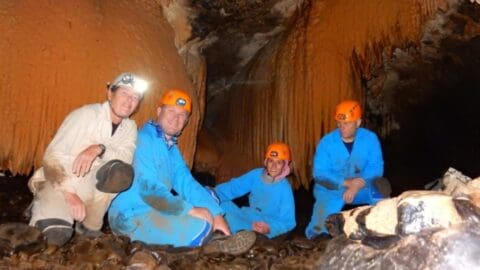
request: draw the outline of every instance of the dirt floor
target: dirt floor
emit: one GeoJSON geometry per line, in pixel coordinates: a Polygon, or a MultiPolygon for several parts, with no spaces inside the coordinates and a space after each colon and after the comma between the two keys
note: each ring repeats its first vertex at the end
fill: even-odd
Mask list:
{"type": "Polygon", "coordinates": [[[302,234],[309,217],[313,201],[309,192],[302,190],[296,191],[297,204],[297,228],[287,235],[281,236],[273,240],[269,240],[259,235],[253,248],[247,253],[240,256],[234,256],[223,254],[203,254],[202,248],[173,248],[169,246],[147,246],[137,242],[131,242],[126,238],[112,235],[107,225],[102,229],[105,235],[96,239],[90,239],[75,235],[70,243],[61,248],[47,246],[40,234],[35,230],[27,226],[27,221],[22,212],[27,208],[32,198],[26,184],[27,177],[6,177],[0,177],[0,254],[0,269],[211,269],[315,269],[321,259],[329,239],[307,240],[302,234]]]}

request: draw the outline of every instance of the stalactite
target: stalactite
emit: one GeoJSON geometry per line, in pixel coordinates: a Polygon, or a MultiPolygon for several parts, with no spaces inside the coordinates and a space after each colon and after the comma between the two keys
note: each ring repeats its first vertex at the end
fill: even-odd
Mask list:
{"type": "MultiPolygon", "coordinates": [[[[174,43],[174,34],[168,22],[164,19],[160,5],[154,1],[97,1],[93,0],[77,1],[14,1],[0,0],[0,108],[2,108],[0,132],[0,170],[8,169],[14,173],[28,174],[33,167],[40,166],[43,152],[67,113],[84,104],[104,101],[106,97],[105,84],[121,71],[132,71],[144,76],[150,81],[151,87],[134,118],[140,127],[148,119],[154,117],[156,102],[165,88],[183,88],[192,93],[196,104],[198,96],[204,96],[204,89],[193,88],[174,43]]],[[[200,112],[199,107],[194,105],[194,114],[180,141],[186,158],[190,162],[193,158],[196,135],[200,112]]]]}
{"type": "Polygon", "coordinates": [[[263,49],[245,77],[249,78],[230,92],[229,115],[220,121],[217,133],[224,134],[230,142],[230,152],[243,154],[245,159],[222,164],[220,170],[230,171],[233,176],[241,173],[240,164],[244,167],[251,167],[261,164],[264,149],[268,143],[281,139],[292,146],[297,180],[294,185],[309,185],[311,174],[311,162],[316,144],[323,135],[335,127],[332,115],[335,105],[344,98],[353,98],[365,101],[360,76],[369,76],[374,67],[382,62],[382,53],[393,48],[418,43],[422,30],[423,23],[438,9],[446,7],[446,1],[423,0],[385,1],[380,0],[359,2],[354,0],[333,1],[312,1],[307,13],[300,16],[289,32],[273,40],[263,49]]]}

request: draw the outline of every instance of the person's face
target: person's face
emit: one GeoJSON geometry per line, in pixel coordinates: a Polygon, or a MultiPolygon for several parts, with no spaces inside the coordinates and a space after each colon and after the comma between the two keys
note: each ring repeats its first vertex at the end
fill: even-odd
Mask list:
{"type": "Polygon", "coordinates": [[[120,122],[123,118],[127,118],[134,112],[137,107],[139,103],[141,98],[139,94],[132,89],[127,87],[121,87],[113,92],[109,90],[108,93],[108,101],[109,99],[112,115],[112,120],[116,123],[120,122]]]}
{"type": "Polygon", "coordinates": [[[283,168],[285,165],[286,161],[278,159],[276,159],[268,158],[266,164],[266,168],[269,175],[274,178],[278,176],[282,173],[283,168]]]}
{"type": "Polygon", "coordinates": [[[361,123],[361,120],[356,120],[358,121],[348,122],[343,122],[337,121],[337,126],[339,129],[341,136],[343,140],[348,142],[353,140],[355,136],[357,130],[361,123]]]}
{"type": "Polygon", "coordinates": [[[181,107],[177,106],[164,105],[157,108],[157,122],[160,126],[165,134],[168,136],[175,136],[181,132],[187,123],[189,117],[189,113],[181,107]]]}

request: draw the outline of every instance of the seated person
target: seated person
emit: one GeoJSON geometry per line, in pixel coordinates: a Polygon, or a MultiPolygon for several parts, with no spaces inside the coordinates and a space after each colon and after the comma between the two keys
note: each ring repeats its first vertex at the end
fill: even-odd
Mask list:
{"type": "MultiPolygon", "coordinates": [[[[131,188],[120,194],[115,198],[109,210],[109,223],[112,230],[115,234],[124,235],[136,240],[149,244],[166,244],[178,247],[195,247],[205,245],[211,237],[213,232],[217,230],[228,236],[230,231],[223,217],[223,211],[204,188],[193,178],[177,146],[177,139],[188,122],[192,107],[192,102],[190,96],[182,90],[169,90],[164,93],[157,109],[157,120],[148,122],[139,130],[136,150],[134,156],[133,163],[135,175],[131,188]]],[[[226,237],[219,239],[210,245],[209,252],[217,251],[233,254],[240,254],[246,251],[254,244],[256,236],[250,232],[242,232],[230,237],[226,237]]]]}
{"type": "Polygon", "coordinates": [[[383,162],[381,146],[375,133],[360,127],[362,111],[359,102],[348,100],[340,103],[336,108],[335,118],[338,128],[324,136],[318,145],[314,156],[313,169],[315,203],[311,220],[306,229],[305,233],[307,238],[311,239],[322,234],[328,234],[325,226],[325,222],[328,216],[341,210],[345,204],[374,204],[379,200],[390,195],[390,186],[387,180],[383,178],[383,162]]]}
{"type": "Polygon", "coordinates": [[[29,187],[33,194],[30,225],[39,229],[45,236],[49,244],[53,245],[62,246],[70,240],[74,232],[89,237],[96,237],[102,234],[100,230],[103,224],[103,218],[112,200],[117,193],[128,188],[133,180],[133,169],[130,164],[132,160],[137,136],[137,127],[134,121],[129,118],[136,110],[143,97],[143,93],[147,87],[147,82],[136,75],[128,72],[120,74],[112,83],[107,85],[107,99],[104,103],[89,104],[76,109],[67,116],[46,149],[43,159],[42,167],[37,170],[29,181],[29,187]]]}
{"type": "Polygon", "coordinates": [[[296,226],[295,215],[295,205],[291,186],[286,176],[290,174],[290,151],[288,146],[283,143],[272,143],[267,149],[264,163],[265,167],[254,169],[245,174],[217,186],[214,190],[217,196],[226,218],[232,232],[237,232],[241,230],[251,230],[259,233],[271,238],[287,232],[291,230],[296,226]],[[239,208],[232,200],[246,194],[248,193],[249,207],[243,207],[239,208]]]}

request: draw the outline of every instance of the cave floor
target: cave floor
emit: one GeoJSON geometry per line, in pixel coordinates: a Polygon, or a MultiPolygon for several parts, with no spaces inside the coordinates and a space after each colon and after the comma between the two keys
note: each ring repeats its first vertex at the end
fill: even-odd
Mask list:
{"type": "Polygon", "coordinates": [[[107,224],[102,230],[106,234],[96,239],[90,239],[79,236],[75,236],[67,245],[61,248],[46,245],[44,241],[34,237],[33,234],[25,231],[27,220],[23,215],[23,211],[27,208],[32,198],[27,186],[27,177],[14,177],[2,176],[0,182],[0,226],[17,222],[18,232],[7,232],[0,230],[0,269],[159,269],[314,269],[324,252],[329,239],[307,240],[303,235],[303,230],[308,220],[313,202],[310,192],[303,190],[296,191],[295,198],[302,198],[297,201],[297,228],[288,234],[269,240],[259,235],[256,243],[249,252],[240,256],[234,256],[222,254],[203,254],[201,248],[173,248],[169,246],[147,246],[137,242],[131,242],[125,238],[116,236],[111,233],[107,224]],[[9,237],[15,239],[15,245],[6,241],[9,237]]]}

